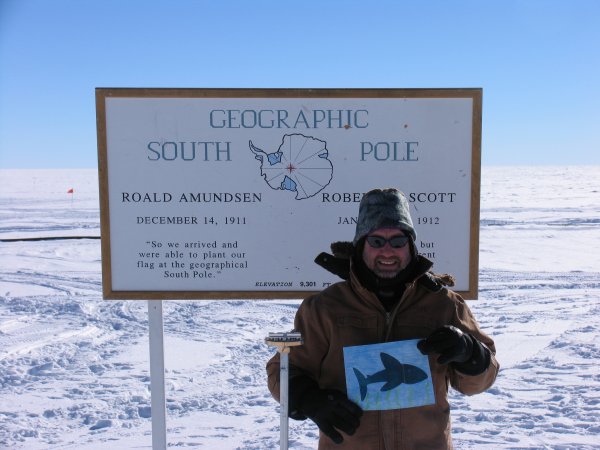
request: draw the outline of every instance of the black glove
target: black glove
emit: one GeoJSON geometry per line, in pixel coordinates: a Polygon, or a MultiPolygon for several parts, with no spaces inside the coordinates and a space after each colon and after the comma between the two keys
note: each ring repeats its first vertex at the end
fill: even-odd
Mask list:
{"type": "Polygon", "coordinates": [[[324,434],[338,444],[343,442],[343,437],[338,430],[350,435],[354,434],[360,423],[360,418],[363,412],[360,407],[348,399],[344,393],[331,389],[320,389],[314,381],[307,377],[301,376],[289,379],[290,392],[289,405],[291,418],[301,420],[309,418],[314,422],[324,434]]]}
{"type": "Polygon", "coordinates": [[[490,351],[481,343],[470,335],[453,326],[447,325],[436,330],[426,339],[420,341],[417,345],[418,349],[424,354],[436,353],[441,354],[436,361],[441,364],[452,364],[457,370],[468,375],[477,375],[482,373],[489,367],[490,361],[490,351]]]}

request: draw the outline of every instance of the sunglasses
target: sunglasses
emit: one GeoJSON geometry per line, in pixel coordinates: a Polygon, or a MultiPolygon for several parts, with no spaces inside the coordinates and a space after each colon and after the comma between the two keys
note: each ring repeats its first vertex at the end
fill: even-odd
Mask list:
{"type": "Polygon", "coordinates": [[[366,240],[372,248],[380,248],[384,247],[388,242],[392,248],[402,248],[408,243],[410,238],[407,236],[395,236],[389,239],[379,236],[374,235],[370,236],[366,236],[366,240]]]}

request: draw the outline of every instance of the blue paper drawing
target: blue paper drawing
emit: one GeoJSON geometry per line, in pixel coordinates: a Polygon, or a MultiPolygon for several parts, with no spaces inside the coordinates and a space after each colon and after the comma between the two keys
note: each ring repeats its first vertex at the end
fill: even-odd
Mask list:
{"type": "Polygon", "coordinates": [[[388,354],[382,352],[380,354],[384,369],[366,377],[356,368],[353,369],[358,381],[360,390],[361,400],[365,399],[367,392],[367,388],[368,384],[385,382],[385,385],[381,387],[381,391],[387,391],[395,388],[402,383],[413,384],[426,380],[428,377],[426,373],[418,367],[408,364],[402,364],[395,358],[388,354]]]}
{"type": "Polygon", "coordinates": [[[421,354],[416,345],[419,340],[411,340],[361,346],[344,347],[344,355],[347,391],[348,397],[365,410],[380,410],[399,409],[427,405],[435,403],[428,357],[421,354]]]}

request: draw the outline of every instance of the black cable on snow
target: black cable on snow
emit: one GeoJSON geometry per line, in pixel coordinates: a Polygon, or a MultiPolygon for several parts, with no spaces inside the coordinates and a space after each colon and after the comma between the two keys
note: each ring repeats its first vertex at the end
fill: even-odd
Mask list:
{"type": "Polygon", "coordinates": [[[52,237],[40,237],[18,238],[12,238],[0,239],[0,242],[11,242],[32,241],[39,241],[62,240],[86,239],[101,239],[101,236],[54,236],[52,237]]]}

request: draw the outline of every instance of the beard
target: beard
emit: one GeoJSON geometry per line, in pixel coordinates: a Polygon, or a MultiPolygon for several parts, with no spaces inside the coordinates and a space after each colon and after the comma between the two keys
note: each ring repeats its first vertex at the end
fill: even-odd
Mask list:
{"type": "Polygon", "coordinates": [[[385,258],[385,261],[389,264],[385,264],[381,262],[381,258],[376,258],[373,264],[373,267],[368,267],[374,274],[380,278],[387,279],[395,278],[406,266],[399,258],[385,258]]]}
{"type": "Polygon", "coordinates": [[[386,279],[391,279],[396,277],[400,272],[400,270],[396,271],[387,271],[375,270],[374,272],[379,278],[386,279]]]}

